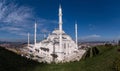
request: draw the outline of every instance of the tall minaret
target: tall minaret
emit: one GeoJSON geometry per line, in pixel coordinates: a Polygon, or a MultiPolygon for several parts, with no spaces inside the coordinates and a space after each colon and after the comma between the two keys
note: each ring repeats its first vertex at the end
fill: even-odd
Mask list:
{"type": "Polygon", "coordinates": [[[77,38],[78,40],[77,31],[77,22],[75,22],[75,32],[76,44],[76,48],[78,48],[78,41],[77,38]]]}
{"type": "Polygon", "coordinates": [[[28,48],[29,46],[29,32],[28,34],[28,48]]]}
{"type": "Polygon", "coordinates": [[[36,31],[37,25],[35,21],[35,26],[34,37],[34,45],[36,45],[36,35],[37,29],[36,31]]]}
{"type": "Polygon", "coordinates": [[[60,44],[59,45],[61,50],[62,46],[62,9],[60,4],[59,9],[59,32],[60,30],[59,40],[60,44]]]}

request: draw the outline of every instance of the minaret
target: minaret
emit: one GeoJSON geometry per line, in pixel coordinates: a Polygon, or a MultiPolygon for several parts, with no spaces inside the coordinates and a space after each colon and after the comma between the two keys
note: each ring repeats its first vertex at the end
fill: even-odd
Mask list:
{"type": "Polygon", "coordinates": [[[78,48],[78,41],[77,38],[78,40],[77,31],[77,22],[75,22],[75,32],[76,44],[76,48],[78,48]]]}
{"type": "Polygon", "coordinates": [[[60,30],[59,40],[60,44],[59,42],[60,50],[62,47],[62,9],[60,4],[59,9],[59,32],[60,30]]]}
{"type": "Polygon", "coordinates": [[[29,46],[29,32],[28,34],[28,48],[29,46]]]}
{"type": "Polygon", "coordinates": [[[35,26],[34,37],[34,45],[36,45],[36,35],[37,29],[36,31],[37,25],[35,21],[35,26]]]}

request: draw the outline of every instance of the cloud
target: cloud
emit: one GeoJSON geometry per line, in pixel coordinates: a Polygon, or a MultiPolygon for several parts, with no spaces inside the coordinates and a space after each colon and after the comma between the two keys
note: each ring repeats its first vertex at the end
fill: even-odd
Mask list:
{"type": "Polygon", "coordinates": [[[53,23],[51,24],[57,24],[58,22],[56,20],[52,20],[40,18],[38,18],[38,22],[40,23],[49,24],[53,23]]]}
{"type": "Polygon", "coordinates": [[[54,29],[58,24],[56,23],[59,23],[55,20],[52,20],[40,18],[37,19],[37,24],[38,26],[36,27],[40,27],[37,29],[41,31],[39,32],[43,34],[47,34],[50,33],[53,29],[54,31],[54,29]]]}
{"type": "Polygon", "coordinates": [[[49,33],[50,31],[46,29],[42,29],[41,32],[44,33],[49,33]]]}
{"type": "Polygon", "coordinates": [[[1,29],[0,27],[0,31],[6,31],[6,32],[14,34],[23,36],[27,36],[27,34],[22,28],[14,27],[2,27],[1,29]]]}
{"type": "Polygon", "coordinates": [[[92,40],[101,38],[101,35],[100,35],[95,34],[86,36],[82,37],[79,37],[80,40],[92,40]]]}
{"type": "Polygon", "coordinates": [[[26,33],[22,31],[11,31],[10,33],[23,36],[27,36],[27,33],[26,33]]]}
{"type": "MultiPolygon", "coordinates": [[[[31,35],[32,36],[34,36],[34,25],[35,13],[33,8],[30,8],[26,6],[21,6],[16,3],[12,0],[11,1],[7,0],[0,0],[0,32],[6,32],[7,32],[8,36],[10,33],[13,34],[15,37],[16,35],[19,36],[17,35],[22,36],[27,36],[28,31],[31,35]]],[[[39,17],[37,17],[37,26],[38,24],[37,28],[38,32],[37,30],[37,35],[38,37],[43,36],[43,33],[48,33],[50,32],[49,27],[51,28],[51,26],[57,25],[58,22],[55,20],[46,19],[39,17]]],[[[3,33],[0,33],[1,34],[3,33]]]]}
{"type": "Polygon", "coordinates": [[[48,26],[52,28],[52,27],[54,27],[59,24],[57,24],[58,22],[56,20],[50,20],[50,19],[39,18],[37,19],[38,27],[40,27],[44,29],[40,29],[40,30],[44,30],[47,29],[48,30],[48,26]],[[44,28],[43,27],[44,27],[44,28]]]}
{"type": "Polygon", "coordinates": [[[29,21],[30,18],[31,20],[33,16],[32,15],[32,9],[28,7],[23,6],[19,6],[16,4],[9,2],[8,4],[7,0],[1,0],[0,3],[0,21],[5,23],[16,24],[23,24],[29,21]]]}
{"type": "Polygon", "coordinates": [[[95,35],[90,35],[86,37],[88,38],[98,38],[102,36],[98,35],[94,34],[95,35]]]}
{"type": "Polygon", "coordinates": [[[13,27],[4,27],[0,28],[0,30],[7,31],[21,31],[22,29],[21,28],[13,27]]]}
{"type": "Polygon", "coordinates": [[[9,33],[15,34],[18,35],[25,35],[26,31],[33,25],[28,25],[32,23],[32,19],[34,18],[34,14],[32,13],[32,9],[28,7],[24,6],[19,6],[16,4],[15,4],[13,0],[9,1],[5,0],[0,0],[0,31],[4,31],[9,32],[8,35],[9,35],[9,33]]]}

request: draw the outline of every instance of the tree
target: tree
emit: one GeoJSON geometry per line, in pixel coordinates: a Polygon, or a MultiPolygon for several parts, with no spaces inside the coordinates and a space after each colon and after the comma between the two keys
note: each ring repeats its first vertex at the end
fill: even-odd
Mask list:
{"type": "Polygon", "coordinates": [[[118,44],[120,47],[120,41],[119,39],[118,44]]]}

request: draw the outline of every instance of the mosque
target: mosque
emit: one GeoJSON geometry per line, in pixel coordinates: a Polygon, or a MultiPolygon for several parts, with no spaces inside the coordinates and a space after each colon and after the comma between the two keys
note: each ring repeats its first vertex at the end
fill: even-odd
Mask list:
{"type": "Polygon", "coordinates": [[[36,35],[37,29],[36,31],[37,25],[35,22],[34,40],[34,44],[29,44],[29,33],[28,36],[28,46],[24,47],[23,51],[27,53],[23,56],[27,56],[26,57],[37,61],[40,62],[52,63],[53,62],[57,63],[61,63],[73,61],[79,61],[85,53],[87,51],[83,49],[79,49],[78,47],[77,38],[77,24],[75,24],[75,28],[76,42],[72,40],[73,39],[62,30],[62,23],[63,25],[62,18],[62,9],[60,5],[59,8],[59,29],[55,29],[48,37],[40,42],[36,43],[36,35]]]}

